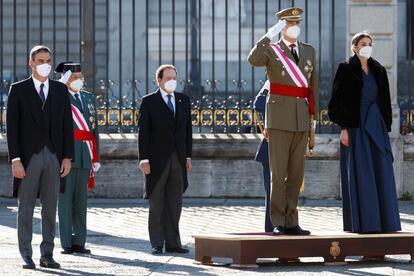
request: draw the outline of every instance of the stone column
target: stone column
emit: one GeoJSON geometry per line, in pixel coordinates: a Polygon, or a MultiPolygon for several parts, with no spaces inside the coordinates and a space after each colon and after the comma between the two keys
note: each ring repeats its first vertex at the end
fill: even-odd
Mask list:
{"type": "Polygon", "coordinates": [[[400,196],[403,191],[403,179],[402,175],[403,163],[403,142],[400,136],[399,131],[400,112],[397,100],[397,26],[398,4],[398,0],[347,0],[347,17],[348,21],[347,28],[347,45],[348,57],[351,53],[350,45],[352,36],[356,33],[363,31],[368,31],[374,36],[373,49],[373,57],[379,61],[387,70],[390,87],[391,101],[393,112],[393,119],[392,130],[390,134],[394,158],[394,169],[398,195],[400,196]]]}

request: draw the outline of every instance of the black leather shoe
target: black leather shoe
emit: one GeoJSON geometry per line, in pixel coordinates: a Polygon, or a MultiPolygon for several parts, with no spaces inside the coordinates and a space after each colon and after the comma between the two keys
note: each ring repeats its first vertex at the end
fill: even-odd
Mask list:
{"type": "Polygon", "coordinates": [[[62,249],[61,254],[71,254],[75,252],[71,249],[73,248],[63,247],[63,251],[62,249]]]}
{"type": "Polygon", "coordinates": [[[154,255],[157,255],[162,254],[162,247],[153,247],[152,250],[152,252],[150,252],[154,255]]]}
{"type": "Polygon", "coordinates": [[[91,250],[87,249],[83,246],[76,245],[72,245],[71,249],[74,253],[87,254],[91,254],[91,250]]]}
{"type": "Polygon", "coordinates": [[[285,231],[286,234],[291,235],[310,235],[311,233],[310,231],[302,229],[298,224],[297,226],[289,228],[288,227],[285,231]]]}
{"type": "Polygon", "coordinates": [[[55,261],[51,256],[45,256],[40,258],[40,266],[46,268],[60,268],[60,264],[55,261]]]}
{"type": "Polygon", "coordinates": [[[181,247],[176,247],[172,248],[166,248],[166,252],[173,253],[179,253],[184,254],[189,253],[189,250],[185,248],[181,247]]]}
{"type": "Polygon", "coordinates": [[[23,257],[23,263],[22,265],[23,269],[35,269],[36,267],[36,266],[31,257],[27,256],[25,257],[23,257]]]}
{"type": "Polygon", "coordinates": [[[279,227],[275,227],[273,231],[273,235],[285,235],[286,233],[285,234],[286,229],[284,227],[278,226],[279,227]]]}

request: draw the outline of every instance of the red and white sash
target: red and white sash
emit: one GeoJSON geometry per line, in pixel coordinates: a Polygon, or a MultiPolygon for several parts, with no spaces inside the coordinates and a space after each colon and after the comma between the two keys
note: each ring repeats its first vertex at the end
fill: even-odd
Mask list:
{"type": "MultiPolygon", "coordinates": [[[[72,116],[75,123],[79,130],[88,131],[90,131],[87,123],[83,115],[80,111],[76,106],[72,104],[71,106],[72,108],[72,116]]],[[[91,141],[85,141],[89,151],[91,160],[93,160],[93,145],[91,141]]]]}
{"type": "Polygon", "coordinates": [[[295,62],[288,58],[278,44],[270,44],[271,47],[274,51],[284,66],[289,75],[295,84],[299,87],[303,87],[308,88],[308,82],[306,78],[300,69],[295,62]]]}
{"type": "MultiPolygon", "coordinates": [[[[92,164],[99,161],[99,158],[97,152],[97,147],[96,138],[90,130],[86,121],[83,115],[77,107],[72,104],[71,107],[72,111],[72,115],[74,122],[78,128],[77,130],[74,130],[74,139],[77,140],[84,141],[87,145],[91,160],[92,164]]],[[[88,184],[88,188],[92,189],[94,186],[94,172],[92,167],[90,173],[88,184]]]]}

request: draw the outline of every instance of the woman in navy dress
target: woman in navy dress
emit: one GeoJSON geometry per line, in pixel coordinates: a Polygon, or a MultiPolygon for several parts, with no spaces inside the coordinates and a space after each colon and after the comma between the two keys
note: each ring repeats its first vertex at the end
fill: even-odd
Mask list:
{"type": "Polygon", "coordinates": [[[352,38],[352,50],[354,54],[348,61],[339,65],[334,81],[332,91],[332,96],[328,107],[328,111],[331,121],[341,126],[341,144],[340,153],[341,181],[343,204],[343,221],[344,231],[359,233],[376,233],[393,232],[401,230],[393,167],[393,157],[388,132],[391,131],[392,113],[388,80],[385,68],[377,61],[371,57],[373,40],[371,35],[367,33],[359,33],[352,38]]]}

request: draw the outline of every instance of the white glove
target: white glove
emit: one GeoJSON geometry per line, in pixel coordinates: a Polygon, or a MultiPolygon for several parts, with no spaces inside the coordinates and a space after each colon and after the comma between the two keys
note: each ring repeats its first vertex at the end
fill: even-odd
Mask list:
{"type": "Polygon", "coordinates": [[[72,74],[71,70],[69,70],[58,80],[64,84],[66,84],[72,74]]]}
{"type": "Polygon", "coordinates": [[[101,166],[102,165],[98,162],[94,162],[96,163],[93,163],[92,168],[94,172],[98,172],[101,166]]]}
{"type": "Polygon", "coordinates": [[[266,38],[267,37],[271,40],[277,36],[286,25],[286,20],[282,19],[284,20],[279,20],[278,23],[271,27],[266,34],[266,38]]]}
{"type": "Polygon", "coordinates": [[[312,122],[311,120],[312,128],[316,130],[317,125],[317,121],[315,120],[313,120],[312,122]]]}

